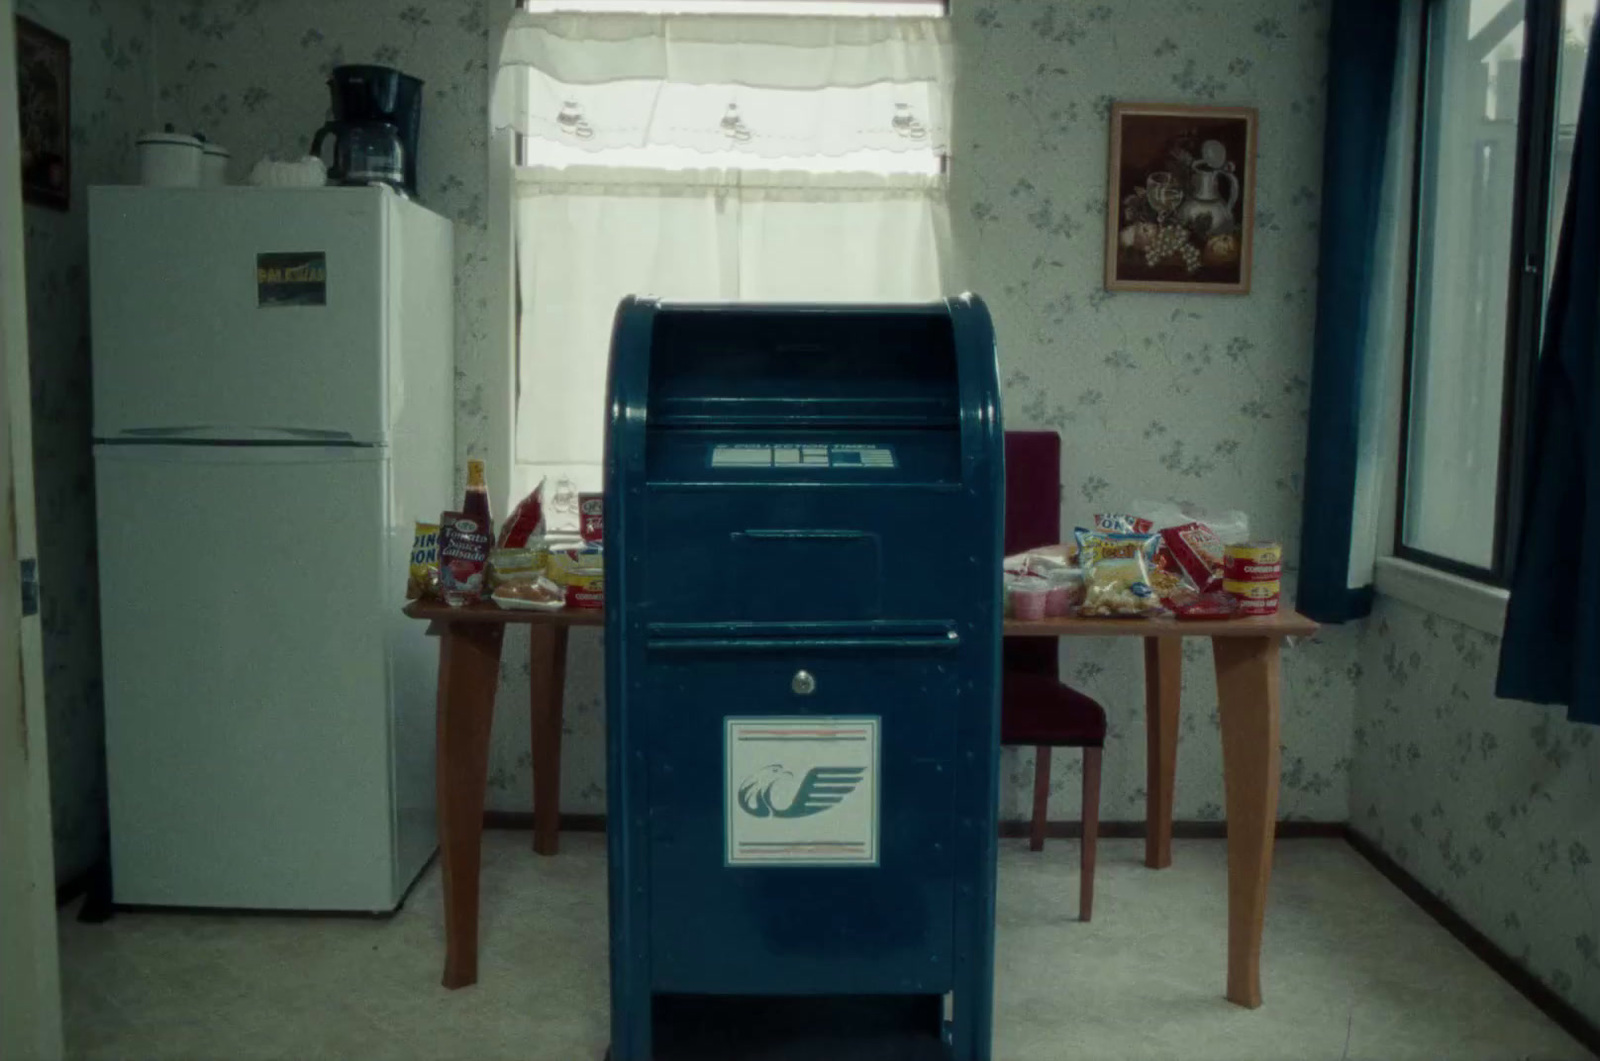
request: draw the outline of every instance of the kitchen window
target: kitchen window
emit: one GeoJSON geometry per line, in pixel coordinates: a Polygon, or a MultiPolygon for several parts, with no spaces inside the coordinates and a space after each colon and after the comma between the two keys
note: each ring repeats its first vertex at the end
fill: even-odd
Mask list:
{"type": "Polygon", "coordinates": [[[563,499],[599,487],[605,423],[605,385],[612,315],[624,294],[702,301],[918,302],[946,294],[948,220],[944,186],[952,54],[943,4],[896,0],[857,4],[831,0],[526,0],[508,28],[496,85],[496,125],[516,130],[515,202],[517,311],[514,492],[548,479],[554,519],[563,519],[563,499]]]}
{"type": "Polygon", "coordinates": [[[1534,374],[1571,162],[1585,60],[1597,0],[1428,0],[1424,15],[1409,316],[1404,379],[1395,555],[1496,586],[1507,584],[1517,541],[1534,374]]]}

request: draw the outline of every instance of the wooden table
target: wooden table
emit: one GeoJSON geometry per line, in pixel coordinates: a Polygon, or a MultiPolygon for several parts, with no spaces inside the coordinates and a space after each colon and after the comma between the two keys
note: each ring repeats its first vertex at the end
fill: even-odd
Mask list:
{"type": "MultiPolygon", "coordinates": [[[[1221,723],[1229,869],[1227,999],[1253,1009],[1261,1004],[1260,953],[1279,792],[1280,642],[1286,636],[1311,636],[1317,625],[1296,612],[1285,611],[1273,616],[1220,621],[1078,619],[1006,620],[1006,636],[1143,638],[1146,679],[1147,787],[1146,866],[1169,867],[1183,636],[1200,636],[1212,639],[1221,723]]],[[[602,625],[601,611],[505,611],[489,603],[454,609],[437,602],[412,602],[405,614],[431,623],[428,631],[441,637],[438,697],[437,799],[446,928],[445,987],[456,988],[476,983],[479,873],[490,734],[504,628],[508,623],[530,626],[532,753],[536,853],[553,856],[558,849],[560,748],[568,627],[602,625]]]]}

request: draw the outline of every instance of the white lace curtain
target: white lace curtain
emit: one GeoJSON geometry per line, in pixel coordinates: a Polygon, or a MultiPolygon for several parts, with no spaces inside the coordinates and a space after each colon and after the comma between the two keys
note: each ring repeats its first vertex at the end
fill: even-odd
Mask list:
{"type": "Polygon", "coordinates": [[[598,488],[604,436],[604,391],[611,324],[616,305],[627,293],[696,300],[905,302],[937,298],[952,287],[942,274],[949,227],[939,158],[944,152],[950,55],[944,23],[916,18],[813,18],[564,14],[519,16],[510,30],[497,86],[496,116],[530,138],[516,182],[519,303],[516,446],[519,489],[548,476],[565,491],[598,488]]]}
{"type": "Polygon", "coordinates": [[[946,150],[952,58],[947,20],[934,18],[519,13],[508,28],[495,93],[496,122],[530,138],[535,156],[543,143],[593,154],[620,149],[661,148],[709,153],[732,151],[755,158],[837,158],[862,153],[942,154],[946,150]]]}

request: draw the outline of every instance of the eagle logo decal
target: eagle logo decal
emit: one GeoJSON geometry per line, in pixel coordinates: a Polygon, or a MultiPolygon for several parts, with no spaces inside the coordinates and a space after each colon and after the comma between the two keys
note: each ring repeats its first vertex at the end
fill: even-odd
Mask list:
{"type": "Polygon", "coordinates": [[[865,774],[865,768],[820,766],[812,768],[797,782],[794,774],[779,764],[771,764],[761,768],[740,783],[736,798],[742,810],[753,817],[787,819],[802,818],[822,813],[843,801],[859,786],[865,774]]]}

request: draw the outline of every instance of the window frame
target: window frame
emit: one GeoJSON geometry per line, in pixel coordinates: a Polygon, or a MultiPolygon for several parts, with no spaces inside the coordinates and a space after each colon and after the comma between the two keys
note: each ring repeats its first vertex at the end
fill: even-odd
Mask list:
{"type": "Polygon", "coordinates": [[[1412,205],[1400,416],[1393,556],[1493,586],[1508,586],[1519,540],[1525,487],[1523,471],[1531,436],[1532,403],[1545,306],[1548,244],[1560,234],[1550,231],[1555,125],[1564,21],[1564,0],[1524,0],[1524,59],[1521,72],[1509,275],[1506,279],[1507,317],[1492,560],[1485,568],[1406,544],[1404,540],[1411,433],[1413,365],[1416,351],[1418,277],[1420,268],[1426,142],[1430,129],[1428,85],[1434,20],[1440,5],[1462,0],[1424,0],[1419,47],[1421,51],[1416,89],[1419,112],[1413,147],[1412,205]]]}

